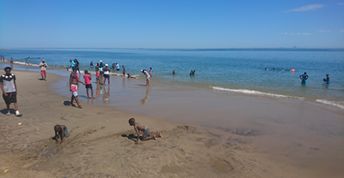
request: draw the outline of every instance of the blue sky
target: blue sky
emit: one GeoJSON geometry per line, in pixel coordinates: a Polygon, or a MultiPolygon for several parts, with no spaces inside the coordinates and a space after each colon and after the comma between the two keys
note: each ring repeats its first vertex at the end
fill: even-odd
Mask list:
{"type": "Polygon", "coordinates": [[[0,48],[270,48],[283,47],[316,48],[344,48],[344,0],[326,0],[320,1],[298,0],[243,0],[239,1],[223,0],[172,0],[168,1],[160,0],[130,0],[114,1],[96,0],[92,1],[79,0],[0,0],[0,48]]]}

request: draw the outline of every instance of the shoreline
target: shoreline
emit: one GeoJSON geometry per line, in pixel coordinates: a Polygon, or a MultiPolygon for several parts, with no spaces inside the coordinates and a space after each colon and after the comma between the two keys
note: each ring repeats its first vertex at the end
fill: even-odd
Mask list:
{"type": "MultiPolygon", "coordinates": [[[[214,90],[221,90],[221,92],[236,93],[247,95],[268,97],[287,98],[291,98],[308,100],[317,103],[323,104],[331,107],[335,107],[340,109],[344,109],[344,101],[342,97],[338,97],[326,94],[329,92],[339,92],[343,89],[339,88],[328,88],[324,86],[312,87],[306,87],[302,89],[303,87],[292,92],[290,89],[281,90],[278,88],[271,88],[263,86],[242,86],[238,84],[230,83],[217,83],[219,82],[211,83],[191,79],[188,81],[176,79],[173,76],[169,77],[164,75],[162,76],[155,76],[155,81],[159,80],[159,83],[164,83],[168,85],[172,84],[183,85],[193,87],[209,89],[214,90]],[[314,91],[319,92],[324,94],[321,95],[315,95],[314,91]]],[[[14,61],[17,65],[22,66],[31,67],[39,65],[31,63],[27,64],[24,62],[18,61],[14,61]]],[[[64,71],[66,67],[62,66],[52,65],[50,68],[57,71],[64,71]]],[[[139,79],[145,78],[139,73],[133,73],[131,74],[139,79]]],[[[110,72],[111,76],[122,76],[122,74],[115,72],[110,72]]],[[[96,74],[92,70],[87,68],[91,74],[96,74]]],[[[7,58],[7,65],[9,61],[7,58]]]]}
{"type": "MultiPolygon", "coordinates": [[[[174,116],[178,120],[169,120],[154,112],[154,116],[127,111],[118,106],[104,105],[99,106],[82,101],[84,108],[80,110],[69,106],[63,106],[63,101],[69,100],[69,95],[58,95],[50,88],[60,77],[53,75],[48,75],[48,81],[38,81],[39,73],[14,71],[19,74],[18,81],[19,92],[24,85],[26,91],[25,95],[19,94],[19,105],[23,110],[23,118],[14,119],[1,116],[0,121],[5,123],[0,132],[5,137],[1,144],[9,146],[0,150],[3,165],[11,165],[0,169],[2,171],[9,169],[9,173],[0,174],[9,177],[26,177],[23,175],[34,175],[38,177],[66,176],[71,177],[82,175],[92,177],[118,176],[133,177],[139,175],[144,175],[152,177],[197,177],[206,175],[212,177],[227,177],[231,174],[235,177],[284,177],[322,177],[326,176],[339,177],[343,174],[342,166],[335,164],[344,160],[340,155],[344,147],[343,138],[343,119],[327,113],[322,114],[330,117],[324,118],[313,108],[302,108],[306,111],[311,109],[313,113],[304,112],[302,118],[278,119],[278,114],[286,115],[290,110],[281,110],[285,104],[291,108],[296,107],[291,103],[282,103],[277,106],[275,102],[268,104],[270,99],[244,97],[235,95],[230,98],[239,102],[229,106],[233,110],[229,120],[215,120],[221,113],[212,116],[213,122],[217,122],[224,127],[205,127],[200,123],[182,122],[186,115],[175,107],[169,109],[180,114],[174,116]],[[162,130],[163,138],[156,141],[143,142],[139,147],[120,135],[132,132],[126,121],[132,116],[152,128],[162,130]],[[257,120],[247,120],[238,108],[243,103],[264,104],[258,108],[252,107],[250,113],[255,115],[255,111],[266,107],[272,110],[280,108],[276,111],[266,115],[268,119],[266,123],[259,115],[254,116],[257,120]],[[51,139],[53,124],[67,124],[71,131],[71,137],[66,139],[66,144],[56,145],[51,139]],[[100,166],[90,167],[89,165],[105,164],[114,166],[104,167],[100,166]],[[144,157],[145,167],[135,162],[140,162],[144,157]],[[12,154],[3,154],[13,149],[12,154]],[[23,126],[18,126],[16,122],[22,122],[23,126]],[[156,152],[161,156],[155,157],[156,152]],[[130,167],[123,167],[127,163],[130,167]]],[[[208,119],[207,115],[198,115],[203,121],[208,119]]],[[[224,102],[217,98],[213,98],[218,102],[224,102]]],[[[204,96],[202,92],[194,94],[204,96]]],[[[299,103],[297,107],[306,107],[299,103]]],[[[216,111],[223,110],[219,107],[216,111]]],[[[220,94],[220,98],[225,97],[220,94]]]]}

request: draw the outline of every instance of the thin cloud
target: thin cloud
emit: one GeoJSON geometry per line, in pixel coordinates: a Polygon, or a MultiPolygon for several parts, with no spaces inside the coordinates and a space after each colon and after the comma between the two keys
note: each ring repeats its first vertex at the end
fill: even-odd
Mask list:
{"type": "Polygon", "coordinates": [[[318,32],[323,33],[328,33],[333,31],[326,29],[320,29],[322,30],[318,30],[318,32]]]}
{"type": "Polygon", "coordinates": [[[309,4],[299,7],[288,10],[287,12],[302,12],[313,11],[318,10],[324,7],[324,5],[322,4],[309,4]]]}
{"type": "Polygon", "coordinates": [[[288,36],[308,36],[312,35],[312,33],[306,32],[285,32],[280,34],[283,34],[281,35],[288,36]]]}

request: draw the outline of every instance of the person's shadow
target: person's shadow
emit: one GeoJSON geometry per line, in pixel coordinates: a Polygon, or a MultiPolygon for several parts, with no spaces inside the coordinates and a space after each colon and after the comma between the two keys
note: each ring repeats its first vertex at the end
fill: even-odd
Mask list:
{"type": "Polygon", "coordinates": [[[133,134],[123,134],[120,136],[125,137],[130,140],[136,142],[137,140],[137,136],[136,136],[133,134]]]}
{"type": "Polygon", "coordinates": [[[63,102],[64,106],[71,106],[71,102],[69,101],[65,101],[63,102]]]}
{"type": "MultiPolygon", "coordinates": [[[[0,111],[1,113],[5,115],[7,114],[8,110],[7,109],[3,109],[1,110],[0,111]]],[[[14,109],[10,109],[10,113],[12,114],[16,112],[15,111],[14,109]]]]}

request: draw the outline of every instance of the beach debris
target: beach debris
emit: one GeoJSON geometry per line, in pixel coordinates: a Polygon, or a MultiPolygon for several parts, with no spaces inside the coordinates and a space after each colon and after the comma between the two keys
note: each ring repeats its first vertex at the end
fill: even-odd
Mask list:
{"type": "Polygon", "coordinates": [[[18,126],[21,126],[23,124],[20,122],[19,121],[18,126]]]}
{"type": "Polygon", "coordinates": [[[5,168],[3,172],[6,174],[9,170],[7,167],[6,170],[5,168]]]}

